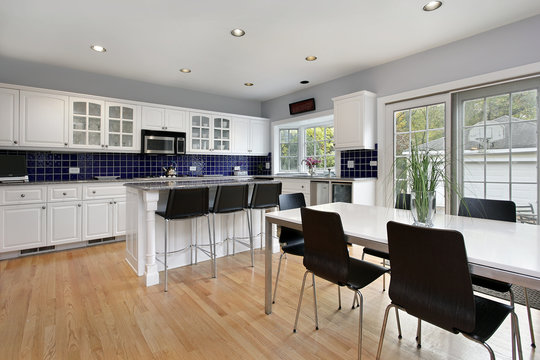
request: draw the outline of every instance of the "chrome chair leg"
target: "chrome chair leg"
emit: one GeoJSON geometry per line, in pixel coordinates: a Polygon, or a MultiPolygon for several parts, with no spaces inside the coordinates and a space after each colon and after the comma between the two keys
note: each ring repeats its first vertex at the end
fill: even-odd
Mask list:
{"type": "Polygon", "coordinates": [[[276,278],[274,289],[274,293],[272,303],[274,304],[275,302],[277,291],[278,282],[279,278],[282,259],[285,253],[282,252],[280,256],[278,266],[276,278]]]}
{"type": "Polygon", "coordinates": [[[389,310],[394,306],[393,304],[389,304],[386,308],[380,337],[376,356],[376,360],[379,360],[382,350],[385,332],[389,313],[389,310]]]}
{"type": "Polygon", "coordinates": [[[302,302],[303,295],[305,286],[306,278],[308,274],[311,271],[306,271],[304,274],[301,290],[298,304],[297,309],[294,327],[293,330],[294,333],[296,333],[297,325],[299,317],[300,310],[302,302]]]}
{"type": "Polygon", "coordinates": [[[209,245],[212,264],[212,277],[215,278],[217,277],[217,271],[216,250],[216,244],[215,219],[215,215],[214,213],[212,217],[213,227],[213,233],[211,233],[210,219],[208,215],[206,215],[208,224],[209,238],[209,245]],[[212,239],[213,236],[213,241],[212,239]]]}
{"type": "Polygon", "coordinates": [[[169,221],[167,218],[165,221],[164,250],[164,292],[168,291],[168,275],[167,256],[167,251],[168,253],[167,245],[168,239],[169,221]]]}
{"type": "Polygon", "coordinates": [[[422,319],[418,318],[417,333],[416,339],[417,343],[417,348],[421,348],[421,320],[422,319]]]}
{"type": "Polygon", "coordinates": [[[527,311],[528,319],[529,323],[529,327],[531,339],[531,347],[536,348],[534,333],[533,325],[532,321],[530,305],[529,306],[529,301],[528,297],[527,288],[523,288],[524,290],[525,299],[527,311]]]}
{"type": "Polygon", "coordinates": [[[395,309],[396,319],[398,331],[398,339],[402,339],[402,334],[400,321],[398,309],[396,306],[395,309]]]}
{"type": "Polygon", "coordinates": [[[341,288],[338,284],[338,304],[339,302],[338,310],[341,310],[341,288]]]}
{"type": "MultiPolygon", "coordinates": [[[[514,332],[515,345],[516,343],[517,345],[517,351],[519,360],[523,360],[521,341],[518,318],[514,311],[513,310],[511,314],[512,324],[512,328],[514,332]]],[[[515,356],[513,352],[513,357],[515,356]]]]}
{"type": "Polygon", "coordinates": [[[319,329],[318,324],[318,314],[317,307],[318,309],[317,302],[316,287],[315,280],[315,276],[313,272],[312,275],[312,282],[313,286],[314,302],[315,318],[316,330],[318,330],[319,329]]]}
{"type": "Polygon", "coordinates": [[[358,359],[361,360],[362,356],[362,347],[363,331],[362,333],[363,325],[363,297],[360,291],[356,291],[357,295],[359,298],[359,305],[360,309],[359,312],[359,324],[358,353],[358,359]]]}

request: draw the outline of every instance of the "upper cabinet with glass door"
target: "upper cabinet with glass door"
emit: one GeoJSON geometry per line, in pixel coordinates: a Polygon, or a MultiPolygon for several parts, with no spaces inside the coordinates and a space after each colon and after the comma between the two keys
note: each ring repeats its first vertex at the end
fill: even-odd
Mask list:
{"type": "Polygon", "coordinates": [[[134,105],[107,102],[106,107],[106,115],[107,130],[105,146],[107,149],[116,150],[136,150],[139,146],[139,141],[140,135],[138,129],[138,113],[139,107],[134,105]]]}
{"type": "Polygon", "coordinates": [[[231,120],[228,118],[199,113],[190,113],[190,133],[189,150],[192,152],[230,152],[231,146],[231,136],[230,132],[231,128],[231,120]]]}
{"type": "Polygon", "coordinates": [[[84,148],[105,148],[105,144],[102,138],[104,118],[104,102],[102,101],[80,98],[76,98],[70,97],[70,146],[84,148]]]}

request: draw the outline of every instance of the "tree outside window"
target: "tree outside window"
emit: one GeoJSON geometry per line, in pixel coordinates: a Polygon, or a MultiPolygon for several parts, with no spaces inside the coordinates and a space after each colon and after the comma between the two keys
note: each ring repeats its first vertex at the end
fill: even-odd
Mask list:
{"type": "Polygon", "coordinates": [[[280,171],[298,171],[298,129],[280,129],[280,171]]]}
{"type": "Polygon", "coordinates": [[[334,168],[335,166],[334,132],[334,127],[319,126],[317,127],[306,128],[305,133],[305,157],[310,157],[320,161],[319,163],[314,166],[319,169],[334,168]]]}

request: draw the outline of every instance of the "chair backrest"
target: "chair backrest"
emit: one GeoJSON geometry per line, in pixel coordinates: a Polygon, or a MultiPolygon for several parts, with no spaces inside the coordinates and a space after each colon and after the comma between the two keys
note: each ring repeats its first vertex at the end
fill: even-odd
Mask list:
{"type": "Polygon", "coordinates": [[[242,185],[221,185],[217,187],[214,203],[212,210],[213,213],[228,213],[233,212],[240,211],[248,207],[248,190],[249,186],[246,184],[242,185]]]}
{"type": "Polygon", "coordinates": [[[206,215],[209,211],[209,190],[207,186],[202,188],[196,188],[176,189],[170,190],[167,203],[165,215],[167,219],[180,219],[206,215]]]}
{"type": "Polygon", "coordinates": [[[407,210],[411,210],[411,195],[409,194],[404,193],[401,193],[397,194],[396,199],[395,208],[398,209],[407,210]]]}
{"type": "Polygon", "coordinates": [[[516,222],[516,206],[513,201],[472,198],[463,197],[461,200],[458,212],[458,216],[462,216],[512,222],[516,222]]]}
{"type": "Polygon", "coordinates": [[[249,207],[255,209],[262,209],[274,207],[278,207],[278,198],[281,193],[281,183],[255,183],[249,207]]]}
{"type": "Polygon", "coordinates": [[[348,276],[349,256],[346,239],[339,214],[331,212],[326,212],[305,208],[301,208],[302,225],[304,236],[304,258],[303,263],[305,267],[319,277],[323,278],[331,282],[342,285],[347,283],[348,276]]]}
{"type": "Polygon", "coordinates": [[[304,207],[306,206],[304,195],[303,193],[294,193],[290,194],[280,194],[278,199],[279,209],[282,210],[286,210],[304,207]]]}
{"type": "Polygon", "coordinates": [[[464,331],[469,332],[473,331],[475,327],[475,304],[464,241],[462,234],[456,231],[412,226],[391,221],[387,225],[389,251],[392,269],[392,274],[389,292],[389,296],[393,303],[402,307],[410,314],[452,332],[464,331]]]}

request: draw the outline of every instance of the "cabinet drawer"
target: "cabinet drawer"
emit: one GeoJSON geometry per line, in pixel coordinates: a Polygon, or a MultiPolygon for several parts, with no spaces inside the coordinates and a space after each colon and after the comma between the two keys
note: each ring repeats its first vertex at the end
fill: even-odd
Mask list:
{"type": "Polygon", "coordinates": [[[82,197],[82,185],[52,185],[48,186],[48,201],[52,202],[59,201],[67,201],[80,200],[82,197]]]}
{"type": "Polygon", "coordinates": [[[25,204],[42,202],[46,202],[46,186],[10,186],[0,188],[0,204],[4,205],[25,204]]]}
{"type": "Polygon", "coordinates": [[[308,180],[293,179],[289,179],[287,180],[281,180],[282,182],[282,192],[286,193],[303,192],[309,192],[310,190],[310,181],[308,180]]]}
{"type": "Polygon", "coordinates": [[[101,184],[91,185],[85,185],[83,189],[83,199],[97,199],[110,198],[125,197],[126,193],[125,188],[122,183],[111,185],[109,184],[105,185],[101,184]]]}

